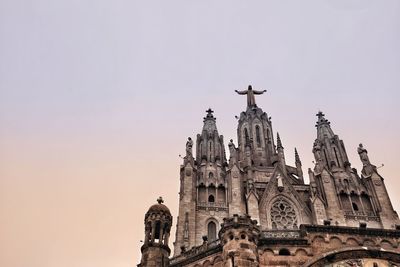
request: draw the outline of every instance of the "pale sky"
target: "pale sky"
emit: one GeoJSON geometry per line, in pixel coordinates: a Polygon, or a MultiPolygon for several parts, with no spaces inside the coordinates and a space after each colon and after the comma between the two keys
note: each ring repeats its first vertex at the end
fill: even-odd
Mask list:
{"type": "Polygon", "coordinates": [[[304,171],[313,166],[312,145],[316,136],[315,123],[317,110],[323,110],[333,129],[344,140],[353,168],[362,169],[356,150],[361,141],[368,150],[371,161],[380,168],[395,208],[400,211],[400,182],[397,168],[400,149],[399,127],[400,69],[400,1],[334,0],[294,1],[220,1],[48,0],[0,0],[0,267],[134,267],[140,260],[140,240],[144,238],[144,214],[161,194],[173,214],[175,230],[178,202],[180,154],[184,153],[187,136],[194,138],[201,130],[205,109],[214,108],[219,132],[225,136],[225,146],[232,137],[236,141],[236,116],[245,108],[246,99],[233,93],[250,85],[259,90],[268,89],[267,93],[256,98],[258,105],[272,117],[274,132],[279,131],[285,148],[287,163],[293,165],[295,145],[302,159],[304,171]]]}

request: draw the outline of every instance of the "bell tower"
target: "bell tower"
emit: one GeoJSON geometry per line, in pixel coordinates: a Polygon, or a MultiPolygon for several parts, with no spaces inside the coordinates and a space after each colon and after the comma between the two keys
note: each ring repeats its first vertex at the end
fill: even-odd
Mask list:
{"type": "Polygon", "coordinates": [[[228,214],[228,184],[226,176],[226,167],[228,164],[226,159],[223,136],[219,135],[213,110],[208,109],[203,120],[203,127],[201,133],[197,135],[195,146],[196,150],[195,159],[192,151],[193,141],[189,137],[186,146],[186,154],[181,170],[181,180],[178,223],[177,222],[176,240],[174,244],[174,255],[179,255],[183,252],[203,243],[203,238],[205,238],[210,242],[217,240],[217,234],[223,220],[228,214]]]}
{"type": "Polygon", "coordinates": [[[227,162],[225,152],[223,136],[219,135],[216,124],[216,119],[213,114],[214,110],[208,109],[204,118],[202,132],[197,135],[196,146],[197,177],[196,182],[196,244],[199,245],[203,242],[203,236],[207,236],[209,242],[217,240],[217,234],[224,217],[228,215],[227,191],[226,170],[227,162]]]}
{"type": "Polygon", "coordinates": [[[157,199],[158,204],[151,206],[145,216],[145,238],[143,246],[141,248],[142,256],[141,263],[137,266],[142,267],[165,267],[169,266],[169,261],[170,249],[168,245],[170,233],[172,222],[172,217],[170,212],[168,208],[164,205],[161,197],[157,199]]]}

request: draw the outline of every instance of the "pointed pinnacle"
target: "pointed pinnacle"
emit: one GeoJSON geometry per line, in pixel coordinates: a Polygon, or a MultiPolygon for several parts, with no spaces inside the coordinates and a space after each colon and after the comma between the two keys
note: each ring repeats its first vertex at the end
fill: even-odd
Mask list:
{"type": "Polygon", "coordinates": [[[277,148],[283,148],[279,133],[277,131],[277,148]]]}
{"type": "Polygon", "coordinates": [[[301,163],[301,161],[296,147],[295,150],[295,162],[297,163],[301,163]]]}

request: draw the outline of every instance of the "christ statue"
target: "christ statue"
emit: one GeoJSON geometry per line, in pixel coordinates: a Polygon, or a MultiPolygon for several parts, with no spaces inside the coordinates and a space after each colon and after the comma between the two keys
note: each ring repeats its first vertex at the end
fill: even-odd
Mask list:
{"type": "Polygon", "coordinates": [[[248,88],[248,90],[240,91],[236,90],[234,91],[240,95],[247,95],[247,103],[248,107],[256,107],[255,99],[254,95],[260,95],[266,92],[267,90],[260,91],[254,90],[253,90],[251,85],[249,85],[248,88]]]}

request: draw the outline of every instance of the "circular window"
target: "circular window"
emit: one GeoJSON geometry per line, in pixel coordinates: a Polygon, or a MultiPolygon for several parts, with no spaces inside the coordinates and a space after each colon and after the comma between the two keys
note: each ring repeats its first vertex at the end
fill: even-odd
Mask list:
{"type": "Polygon", "coordinates": [[[286,200],[282,198],[277,198],[279,199],[275,201],[271,207],[271,216],[272,228],[275,229],[297,229],[297,220],[296,213],[294,209],[286,200]]]}

